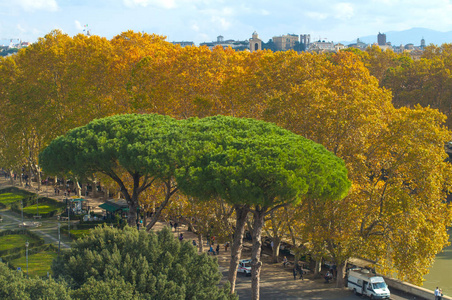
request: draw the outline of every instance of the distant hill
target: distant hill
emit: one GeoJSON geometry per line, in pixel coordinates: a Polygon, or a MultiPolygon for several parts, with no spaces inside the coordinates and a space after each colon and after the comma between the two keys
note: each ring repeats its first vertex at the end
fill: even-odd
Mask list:
{"type": "MultiPolygon", "coordinates": [[[[386,34],[386,41],[391,43],[394,46],[398,46],[401,44],[405,45],[411,43],[415,45],[415,46],[419,46],[422,38],[425,38],[426,45],[433,44],[440,45],[444,43],[452,43],[452,31],[446,32],[442,32],[424,28],[412,28],[407,30],[401,31],[397,31],[381,32],[386,34]]],[[[377,38],[378,32],[374,35],[359,37],[360,41],[366,43],[372,44],[377,42],[377,38]]],[[[342,41],[341,44],[348,45],[352,43],[356,43],[356,39],[352,41],[342,41]]]]}

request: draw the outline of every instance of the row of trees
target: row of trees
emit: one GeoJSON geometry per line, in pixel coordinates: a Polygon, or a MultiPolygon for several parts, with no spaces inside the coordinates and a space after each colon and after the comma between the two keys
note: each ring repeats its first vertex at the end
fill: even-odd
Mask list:
{"type": "MultiPolygon", "coordinates": [[[[123,113],[157,113],[179,119],[217,115],[253,118],[272,122],[322,145],[345,161],[352,187],[348,196],[329,205],[306,201],[282,214],[276,212],[266,218],[266,230],[276,241],[290,237],[297,246],[301,245],[319,258],[330,258],[339,264],[352,256],[360,256],[378,261],[378,272],[397,275],[400,279],[419,284],[435,257],[448,242],[446,229],[451,220],[451,208],[444,200],[449,190],[450,166],[445,162],[444,143],[450,140],[450,133],[444,126],[446,117],[435,109],[413,105],[422,102],[417,93],[410,93],[411,104],[409,108],[393,105],[391,91],[381,85],[396,70],[413,70],[405,66],[419,64],[403,56],[390,57],[386,52],[319,54],[263,51],[250,53],[217,48],[211,51],[206,48],[191,47],[181,48],[166,42],[163,37],[131,32],[126,32],[109,40],[94,36],[90,38],[82,35],[70,37],[56,30],[14,56],[0,59],[0,112],[2,123],[0,127],[0,164],[19,173],[23,164],[39,171],[38,153],[56,137],[75,127],[84,125],[93,119],[123,113]]],[[[202,211],[230,214],[230,207],[222,204],[206,208],[175,194],[179,201],[170,207],[170,213],[195,215],[202,211]]],[[[164,198],[160,184],[151,188],[140,201],[157,209],[164,198]]],[[[221,222],[221,228],[212,228],[210,223],[186,218],[204,234],[212,230],[230,232],[228,221],[221,222]]],[[[408,86],[405,81],[399,81],[401,91],[408,86]]],[[[445,51],[432,51],[434,58],[445,51]]],[[[390,87],[398,98],[396,87],[390,87]]]]}

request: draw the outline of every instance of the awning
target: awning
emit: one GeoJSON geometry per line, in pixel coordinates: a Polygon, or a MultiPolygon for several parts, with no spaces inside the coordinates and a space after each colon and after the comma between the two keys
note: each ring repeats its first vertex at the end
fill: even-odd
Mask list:
{"type": "Polygon", "coordinates": [[[109,204],[111,203],[104,203],[98,206],[103,209],[104,209],[109,212],[114,212],[121,209],[122,208],[109,204]]]}
{"type": "Polygon", "coordinates": [[[109,212],[115,212],[119,210],[124,211],[129,211],[129,209],[127,206],[119,205],[115,203],[110,202],[106,202],[100,205],[99,206],[99,207],[109,212]]]}

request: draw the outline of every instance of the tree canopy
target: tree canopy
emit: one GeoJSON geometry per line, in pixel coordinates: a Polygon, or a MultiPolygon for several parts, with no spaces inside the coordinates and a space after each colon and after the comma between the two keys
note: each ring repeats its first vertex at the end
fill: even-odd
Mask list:
{"type": "Polygon", "coordinates": [[[120,115],[92,121],[85,126],[73,129],[66,134],[55,139],[42,152],[39,157],[42,168],[49,174],[65,174],[72,173],[81,178],[85,178],[89,175],[98,172],[102,173],[114,180],[119,186],[129,205],[129,225],[135,225],[139,194],[149,187],[156,180],[168,181],[172,178],[176,164],[173,148],[169,145],[171,140],[161,137],[171,132],[177,125],[175,120],[169,117],[154,114],[148,115],[120,115]],[[131,178],[133,183],[131,190],[127,189],[123,175],[131,178]]]}
{"type": "MultiPolygon", "coordinates": [[[[70,251],[55,261],[52,267],[56,278],[66,280],[75,290],[74,294],[78,299],[94,299],[94,296],[105,292],[112,295],[116,292],[128,299],[236,299],[235,295],[231,294],[228,287],[217,287],[221,278],[216,260],[206,254],[199,255],[194,247],[188,242],[178,242],[168,228],[157,233],[142,231],[127,227],[123,230],[106,227],[97,227],[84,237],[74,242],[70,251]],[[86,294],[90,297],[83,298],[86,294]]],[[[114,299],[123,299],[116,295],[114,299]]]]}
{"type": "MultiPolygon", "coordinates": [[[[343,198],[347,193],[350,186],[344,162],[322,146],[273,124],[255,120],[217,116],[192,121],[190,131],[212,146],[204,146],[205,151],[198,154],[197,159],[177,172],[177,180],[180,189],[187,194],[201,199],[219,197],[237,207],[250,206],[254,216],[252,266],[253,299],[259,299],[259,287],[261,235],[265,215],[280,207],[298,203],[305,198],[314,198],[324,200],[334,200],[343,198]]],[[[229,274],[235,274],[237,258],[238,253],[233,253],[229,274]]],[[[236,236],[241,240],[244,229],[236,224],[236,236]]],[[[232,279],[230,284],[234,285],[234,277],[232,279]]]]}

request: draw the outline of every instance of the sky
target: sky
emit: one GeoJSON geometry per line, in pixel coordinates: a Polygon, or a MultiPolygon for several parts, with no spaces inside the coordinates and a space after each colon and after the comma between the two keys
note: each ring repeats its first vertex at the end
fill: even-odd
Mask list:
{"type": "Polygon", "coordinates": [[[225,0],[67,0],[0,0],[0,40],[19,39],[23,41],[34,42],[54,29],[58,29],[72,36],[81,33],[88,29],[94,34],[110,39],[124,31],[130,30],[157,34],[166,36],[168,41],[192,41],[196,44],[213,41],[221,34],[225,39],[248,40],[255,30],[265,43],[274,36],[286,34],[311,34],[311,40],[321,39],[335,42],[356,40],[359,36],[376,35],[381,32],[406,30],[415,27],[422,27],[444,32],[452,30],[452,0],[359,0],[343,1],[323,0],[307,1],[285,0],[249,0],[245,1],[225,0]]]}

